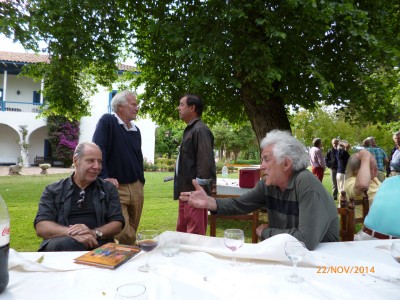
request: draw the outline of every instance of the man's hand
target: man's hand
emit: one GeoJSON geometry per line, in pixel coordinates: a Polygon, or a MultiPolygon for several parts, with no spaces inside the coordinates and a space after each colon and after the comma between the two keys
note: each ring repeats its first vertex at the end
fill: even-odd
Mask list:
{"type": "Polygon", "coordinates": [[[262,231],[266,228],[269,228],[269,225],[267,224],[262,224],[256,228],[256,234],[259,238],[263,237],[260,235],[262,235],[262,231]]]}
{"type": "Polygon", "coordinates": [[[79,242],[83,244],[84,244],[85,248],[90,249],[96,248],[99,246],[98,242],[95,237],[94,238],[92,233],[88,234],[83,234],[71,236],[73,238],[79,242]]]}
{"type": "Polygon", "coordinates": [[[119,187],[119,183],[117,179],[113,178],[107,178],[103,180],[110,182],[111,183],[117,188],[119,187]]]}
{"type": "Polygon", "coordinates": [[[95,239],[96,237],[92,230],[88,228],[85,224],[73,224],[75,225],[70,225],[68,231],[68,235],[74,236],[79,235],[91,234],[95,239]]]}
{"type": "Polygon", "coordinates": [[[192,183],[195,188],[195,190],[190,192],[182,192],[180,195],[179,200],[188,202],[189,205],[196,208],[205,208],[214,212],[217,208],[216,202],[214,198],[208,196],[204,190],[197,182],[194,178],[192,182],[192,183]]]}

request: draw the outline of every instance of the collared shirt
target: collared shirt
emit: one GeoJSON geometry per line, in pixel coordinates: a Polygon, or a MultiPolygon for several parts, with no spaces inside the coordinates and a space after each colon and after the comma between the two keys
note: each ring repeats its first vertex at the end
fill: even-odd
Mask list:
{"type": "Polygon", "coordinates": [[[314,167],[318,167],[325,168],[326,166],[324,157],[321,149],[317,147],[312,147],[309,152],[310,160],[312,166],[314,167]]]}
{"type": "Polygon", "coordinates": [[[131,127],[131,128],[128,127],[125,122],[123,122],[121,118],[115,113],[112,113],[112,115],[114,115],[117,119],[119,124],[123,126],[127,131],[137,131],[136,125],[135,125],[133,121],[130,121],[131,127]]]}
{"type": "Polygon", "coordinates": [[[400,172],[400,150],[398,149],[393,153],[392,158],[390,163],[390,167],[391,171],[400,172]]]}
{"type": "Polygon", "coordinates": [[[365,150],[369,151],[375,158],[377,163],[377,169],[384,172],[385,170],[384,160],[388,158],[388,156],[384,150],[378,147],[365,147],[365,150]]]}

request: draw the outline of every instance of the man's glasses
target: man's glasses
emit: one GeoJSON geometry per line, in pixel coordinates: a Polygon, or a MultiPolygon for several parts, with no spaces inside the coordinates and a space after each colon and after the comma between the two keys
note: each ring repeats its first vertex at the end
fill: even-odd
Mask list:
{"type": "Polygon", "coordinates": [[[79,194],[79,198],[77,202],[77,205],[80,210],[83,207],[85,199],[85,191],[81,191],[79,194]]]}

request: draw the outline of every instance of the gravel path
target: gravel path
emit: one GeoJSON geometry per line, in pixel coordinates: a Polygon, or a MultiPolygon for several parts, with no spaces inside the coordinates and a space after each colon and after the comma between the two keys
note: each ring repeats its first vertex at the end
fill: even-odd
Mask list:
{"type": "MultiPolygon", "coordinates": [[[[40,167],[33,166],[31,167],[23,167],[20,173],[22,175],[40,175],[41,171],[40,167]]],[[[49,175],[50,174],[63,174],[61,173],[69,174],[75,169],[71,168],[66,168],[52,167],[47,170],[49,175]]],[[[9,170],[9,166],[0,166],[0,176],[16,176],[14,175],[10,175],[8,174],[9,170]]]]}

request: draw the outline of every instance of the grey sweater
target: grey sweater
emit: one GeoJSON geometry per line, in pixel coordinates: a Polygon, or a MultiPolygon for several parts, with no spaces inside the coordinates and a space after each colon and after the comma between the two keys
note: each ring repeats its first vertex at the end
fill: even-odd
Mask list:
{"type": "Polygon", "coordinates": [[[266,207],[268,211],[268,220],[269,228],[264,229],[262,233],[262,238],[265,239],[278,234],[287,233],[293,236],[304,243],[309,250],[313,250],[320,242],[335,242],[339,241],[339,225],[337,209],[331,195],[327,191],[316,177],[306,169],[301,171],[293,173],[286,189],[282,191],[276,186],[266,186],[262,180],[251,190],[237,198],[217,199],[217,209],[216,214],[225,215],[236,215],[249,213],[262,207],[266,207]]]}

